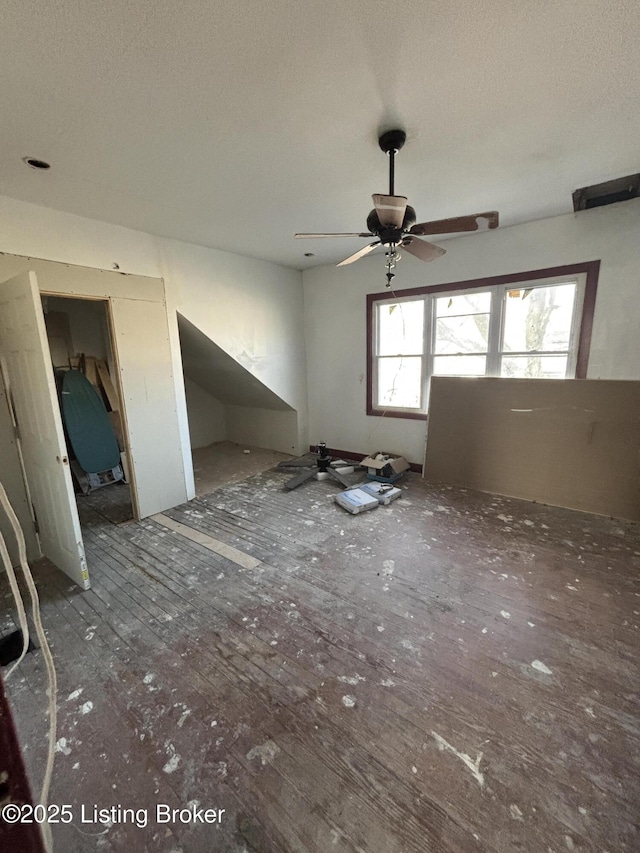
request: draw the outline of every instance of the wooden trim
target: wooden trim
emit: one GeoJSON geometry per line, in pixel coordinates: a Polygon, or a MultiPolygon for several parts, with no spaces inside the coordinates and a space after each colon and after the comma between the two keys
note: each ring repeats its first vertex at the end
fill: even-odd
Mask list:
{"type": "Polygon", "coordinates": [[[49,297],[56,298],[73,299],[85,301],[106,302],[110,298],[105,296],[89,295],[86,296],[81,294],[66,292],[59,292],[47,290],[40,290],[41,297],[49,297]]]}
{"type": "Polygon", "coordinates": [[[368,294],[372,302],[388,300],[395,297],[399,300],[407,296],[412,296],[459,290],[465,290],[542,279],[588,273],[591,269],[597,274],[600,264],[600,260],[585,262],[516,273],[482,278],[402,290],[392,296],[387,293],[380,293],[368,294]]]}
{"type": "Polygon", "coordinates": [[[373,339],[373,309],[376,302],[388,300],[395,297],[399,300],[407,297],[422,296],[459,290],[468,290],[507,284],[581,274],[586,274],[586,279],[577,354],[575,379],[584,379],[587,375],[588,363],[600,266],[600,259],[592,261],[482,278],[407,289],[391,295],[387,293],[375,293],[367,294],[366,339],[367,348],[366,359],[366,378],[367,382],[366,415],[371,416],[426,420],[428,413],[407,413],[373,408],[373,357],[372,353],[373,339]]]}
{"type": "MultiPolygon", "coordinates": [[[[344,460],[355,460],[360,462],[372,452],[364,453],[332,448],[327,448],[327,452],[333,457],[346,459],[344,460]]],[[[422,464],[413,463],[409,463],[409,470],[416,473],[422,473],[423,468],[422,464]]],[[[310,444],[309,451],[314,453],[318,452],[317,446],[310,444]]]]}
{"type": "Polygon", "coordinates": [[[581,323],[576,364],[575,379],[586,379],[591,340],[600,266],[600,260],[596,260],[585,265],[586,279],[581,323]]]}
{"type": "Polygon", "coordinates": [[[426,421],[428,417],[428,413],[424,412],[406,412],[386,409],[382,410],[371,407],[367,409],[366,415],[390,418],[400,418],[414,420],[421,420],[426,421]]]}
{"type": "Polygon", "coordinates": [[[373,407],[373,390],[372,386],[373,380],[373,357],[372,353],[373,343],[373,312],[374,302],[379,301],[376,294],[366,294],[366,301],[367,305],[366,312],[366,410],[367,415],[378,414],[373,407]]]}
{"type": "Polygon", "coordinates": [[[367,382],[366,393],[366,415],[374,416],[420,420],[426,421],[428,416],[423,412],[408,413],[391,410],[382,410],[374,409],[373,402],[373,359],[372,355],[373,339],[373,308],[374,302],[390,297],[386,294],[374,294],[367,294],[366,339],[367,352],[366,357],[366,378],[367,382]]]}

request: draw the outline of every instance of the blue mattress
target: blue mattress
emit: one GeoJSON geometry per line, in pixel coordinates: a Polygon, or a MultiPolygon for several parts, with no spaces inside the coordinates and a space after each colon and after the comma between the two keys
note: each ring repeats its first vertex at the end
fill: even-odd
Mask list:
{"type": "Polygon", "coordinates": [[[116,467],[120,462],[119,447],[105,406],[97,391],[79,370],[69,370],[64,375],[61,393],[62,412],[69,441],[78,462],[84,471],[95,474],[116,467]]]}

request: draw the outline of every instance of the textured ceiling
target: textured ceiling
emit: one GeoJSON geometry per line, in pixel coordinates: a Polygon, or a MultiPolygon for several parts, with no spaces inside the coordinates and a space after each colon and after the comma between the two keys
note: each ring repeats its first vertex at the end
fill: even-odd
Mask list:
{"type": "Polygon", "coordinates": [[[503,226],[570,211],[573,189],[640,170],[640,147],[640,4],[635,0],[459,0],[402,0],[393,4],[372,0],[216,0],[112,0],[108,2],[4,0],[2,11],[0,193],[93,218],[301,268],[344,258],[363,243],[357,240],[293,241],[294,231],[358,231],[364,228],[372,193],[387,191],[387,159],[377,146],[378,130],[398,125],[407,130],[408,143],[397,158],[396,192],[408,195],[420,221],[498,208],[503,226]],[[32,171],[20,161],[25,154],[52,162],[48,173],[32,171]]]}

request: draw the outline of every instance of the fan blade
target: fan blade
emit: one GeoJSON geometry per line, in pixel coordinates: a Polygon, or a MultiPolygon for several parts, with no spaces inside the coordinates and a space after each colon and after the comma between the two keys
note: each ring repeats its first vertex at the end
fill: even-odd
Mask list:
{"type": "Polygon", "coordinates": [[[380,222],[382,226],[390,228],[401,228],[404,218],[407,205],[407,198],[400,196],[384,195],[374,194],[372,198],[380,222]]]}
{"type": "Polygon", "coordinates": [[[317,463],[315,458],[311,459],[305,457],[289,460],[285,460],[277,464],[277,468],[281,469],[292,468],[306,468],[317,467],[317,463]]]}
{"type": "Polygon", "coordinates": [[[337,237],[370,237],[374,235],[369,232],[362,232],[360,233],[298,233],[294,234],[294,238],[314,238],[337,237]]]}
{"type": "Polygon", "coordinates": [[[289,490],[293,490],[308,480],[316,476],[318,470],[314,469],[309,469],[301,471],[301,473],[285,482],[283,487],[289,490]]]}
{"type": "Polygon", "coordinates": [[[416,237],[407,237],[402,241],[402,245],[406,251],[423,261],[431,261],[443,255],[447,251],[434,244],[420,239],[416,237]]]}
{"type": "Polygon", "coordinates": [[[341,262],[336,265],[339,266],[350,264],[365,256],[381,243],[380,241],[375,241],[347,258],[341,262]]]}
{"type": "Polygon", "coordinates": [[[350,483],[343,475],[331,468],[327,469],[327,473],[343,486],[346,488],[350,486],[350,483]]]}
{"type": "Polygon", "coordinates": [[[409,229],[409,233],[416,235],[428,235],[461,232],[469,232],[497,228],[499,224],[499,215],[497,211],[490,211],[471,215],[415,224],[409,229]]]}

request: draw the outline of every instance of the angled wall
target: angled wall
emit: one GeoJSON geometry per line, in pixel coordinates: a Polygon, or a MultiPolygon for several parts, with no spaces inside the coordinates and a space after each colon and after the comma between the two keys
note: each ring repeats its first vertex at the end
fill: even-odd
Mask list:
{"type": "MultiPolygon", "coordinates": [[[[229,253],[159,237],[0,196],[0,251],[108,270],[116,265],[121,272],[164,278],[175,391],[187,494],[191,497],[195,494],[188,423],[177,319],[178,312],[278,397],[293,411],[294,426],[291,453],[301,452],[308,447],[306,379],[302,279],[299,271],[229,253]]],[[[274,435],[273,419],[268,408],[256,408],[254,426],[264,423],[265,434],[274,435]]]]}
{"type": "Polygon", "coordinates": [[[202,446],[202,438],[215,435],[210,442],[226,439],[239,443],[251,444],[288,453],[295,453],[297,446],[297,433],[298,419],[296,411],[269,388],[246,367],[229,355],[193,324],[179,314],[178,322],[184,374],[187,384],[187,403],[192,447],[202,446]],[[208,410],[209,424],[205,422],[208,410]]]}

